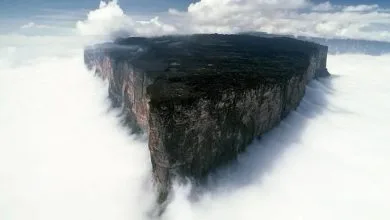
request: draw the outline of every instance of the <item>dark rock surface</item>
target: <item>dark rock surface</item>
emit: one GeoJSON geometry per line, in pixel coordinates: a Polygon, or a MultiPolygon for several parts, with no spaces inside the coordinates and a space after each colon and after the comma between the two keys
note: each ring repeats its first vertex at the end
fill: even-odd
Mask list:
{"type": "Polygon", "coordinates": [[[213,35],[170,36],[153,38],[129,38],[116,40],[115,42],[97,45],[85,49],[85,62],[89,69],[95,69],[98,75],[109,81],[109,95],[114,107],[122,106],[126,123],[135,132],[147,132],[149,139],[149,146],[155,180],[159,189],[161,201],[165,200],[173,177],[182,176],[200,178],[216,167],[233,159],[249,145],[253,139],[274,127],[291,111],[297,107],[305,92],[305,86],[311,79],[329,75],[326,69],[327,47],[286,37],[274,38],[245,35],[213,35]]]}

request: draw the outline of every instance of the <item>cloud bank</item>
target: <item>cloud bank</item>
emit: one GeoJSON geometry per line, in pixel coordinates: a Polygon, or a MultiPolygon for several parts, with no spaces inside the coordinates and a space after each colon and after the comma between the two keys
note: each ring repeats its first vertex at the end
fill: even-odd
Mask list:
{"type": "Polygon", "coordinates": [[[390,13],[388,9],[382,8],[375,4],[371,5],[335,5],[328,1],[316,4],[306,0],[203,0],[190,4],[186,10],[182,11],[172,8],[158,17],[152,17],[143,20],[139,20],[124,12],[116,0],[107,3],[101,2],[99,8],[89,13],[86,20],[77,22],[76,26],[79,32],[84,35],[100,36],[112,34],[116,35],[147,36],[173,34],[202,33],[234,33],[248,31],[258,31],[270,33],[335,38],[345,38],[390,41],[390,13]]]}
{"type": "MultiPolygon", "coordinates": [[[[255,142],[236,162],[218,171],[211,179],[210,184],[195,201],[188,199],[189,186],[176,186],[174,199],[161,219],[166,220],[185,220],[294,219],[312,220],[345,219],[364,220],[368,219],[389,220],[388,205],[390,194],[388,132],[390,125],[388,97],[390,93],[387,81],[389,77],[388,55],[376,57],[362,54],[329,56],[329,70],[338,77],[311,83],[299,108],[259,142],[255,142]]],[[[104,220],[150,220],[148,213],[153,204],[154,196],[150,181],[151,170],[149,154],[146,143],[129,136],[118,124],[115,112],[107,112],[106,85],[93,78],[93,74],[85,70],[80,52],[70,57],[44,56],[30,59],[30,63],[12,67],[0,65],[0,100],[2,104],[0,111],[0,212],[4,220],[83,220],[87,219],[104,220]]]]}
{"type": "Polygon", "coordinates": [[[2,220],[84,220],[88,219],[103,220],[141,220],[153,203],[154,197],[151,181],[151,165],[146,143],[128,135],[127,131],[118,124],[117,111],[108,111],[109,105],[106,95],[108,85],[93,77],[93,73],[87,71],[82,61],[82,52],[62,48],[55,54],[40,53],[46,47],[41,47],[27,57],[20,57],[22,47],[17,46],[12,50],[3,51],[0,45],[0,102],[2,106],[0,112],[0,215],[2,220]],[[13,59],[26,61],[17,65],[6,65],[13,59]],[[62,56],[63,50],[67,50],[68,56],[62,56]],[[14,52],[17,56],[10,57],[14,52]]]}

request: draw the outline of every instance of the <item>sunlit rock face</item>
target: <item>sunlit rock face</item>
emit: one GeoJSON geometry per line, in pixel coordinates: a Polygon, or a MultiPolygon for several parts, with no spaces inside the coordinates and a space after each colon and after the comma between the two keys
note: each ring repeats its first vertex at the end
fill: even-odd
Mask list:
{"type": "Polygon", "coordinates": [[[114,107],[122,107],[125,115],[125,123],[135,132],[146,132],[149,138],[149,147],[155,180],[160,191],[160,201],[165,201],[173,177],[183,176],[199,179],[218,166],[233,159],[248,146],[253,139],[260,136],[278,124],[288,113],[296,108],[304,95],[306,83],[315,78],[329,75],[326,69],[327,47],[286,37],[261,37],[245,35],[214,35],[171,36],[151,38],[133,38],[119,39],[112,43],[96,45],[85,49],[85,63],[89,69],[94,69],[97,74],[109,82],[109,96],[114,107]]]}

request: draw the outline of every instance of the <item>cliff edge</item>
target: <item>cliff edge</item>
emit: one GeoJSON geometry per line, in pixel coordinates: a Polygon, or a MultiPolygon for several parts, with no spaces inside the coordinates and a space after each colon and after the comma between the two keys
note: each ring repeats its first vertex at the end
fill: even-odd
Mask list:
{"type": "Polygon", "coordinates": [[[288,113],[296,108],[304,95],[306,85],[311,79],[329,75],[326,69],[327,47],[316,44],[285,37],[266,38],[247,35],[233,35],[204,34],[185,36],[170,36],[151,38],[127,38],[86,48],[84,55],[87,68],[95,70],[96,74],[109,81],[109,96],[114,107],[122,107],[125,115],[125,123],[135,132],[144,132],[148,134],[151,159],[154,175],[160,194],[160,202],[165,201],[173,176],[183,176],[200,178],[219,165],[233,159],[250,144],[252,140],[277,125],[288,113]]]}

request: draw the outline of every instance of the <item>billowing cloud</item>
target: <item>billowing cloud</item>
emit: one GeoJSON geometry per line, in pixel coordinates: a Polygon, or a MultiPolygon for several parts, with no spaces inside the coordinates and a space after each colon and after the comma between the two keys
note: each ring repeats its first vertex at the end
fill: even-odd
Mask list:
{"type": "Polygon", "coordinates": [[[87,15],[87,20],[83,21],[79,21],[76,25],[81,34],[86,35],[93,35],[105,33],[120,30],[126,28],[128,21],[125,16],[123,10],[119,6],[116,1],[113,1],[108,3],[100,2],[99,8],[93,11],[89,12],[88,17],[87,15]]]}
{"type": "Polygon", "coordinates": [[[325,37],[331,37],[378,40],[390,41],[390,30],[378,30],[369,27],[376,26],[386,26],[390,24],[390,13],[385,9],[379,8],[379,5],[352,5],[346,6],[338,5],[334,5],[329,1],[317,4],[302,0],[275,0],[271,1],[263,0],[227,0],[223,1],[209,0],[202,0],[196,3],[190,4],[186,12],[187,16],[191,18],[191,26],[194,32],[223,32],[227,33],[245,31],[260,31],[273,33],[325,37]]]}
{"type": "Polygon", "coordinates": [[[88,15],[86,20],[82,21],[78,21],[76,25],[77,30],[83,35],[89,35],[99,37],[108,37],[111,35],[125,34],[126,35],[140,35],[147,36],[161,34],[168,34],[176,32],[176,30],[174,26],[166,24],[160,21],[158,17],[153,17],[148,20],[135,20],[130,16],[125,14],[118,4],[116,0],[108,2],[101,1],[98,9],[91,11],[88,15]]]}
{"type": "Polygon", "coordinates": [[[82,35],[109,36],[120,34],[136,36],[138,35],[145,36],[173,34],[202,33],[234,33],[248,31],[258,31],[271,33],[334,38],[346,38],[390,41],[390,29],[374,27],[388,27],[390,23],[390,11],[377,5],[335,5],[328,1],[316,4],[307,0],[201,0],[195,3],[191,3],[186,10],[182,11],[175,9],[170,9],[159,17],[149,17],[139,20],[127,14],[121,9],[116,0],[109,2],[101,2],[99,8],[89,13],[87,19],[77,23],[77,28],[82,35]]]}

